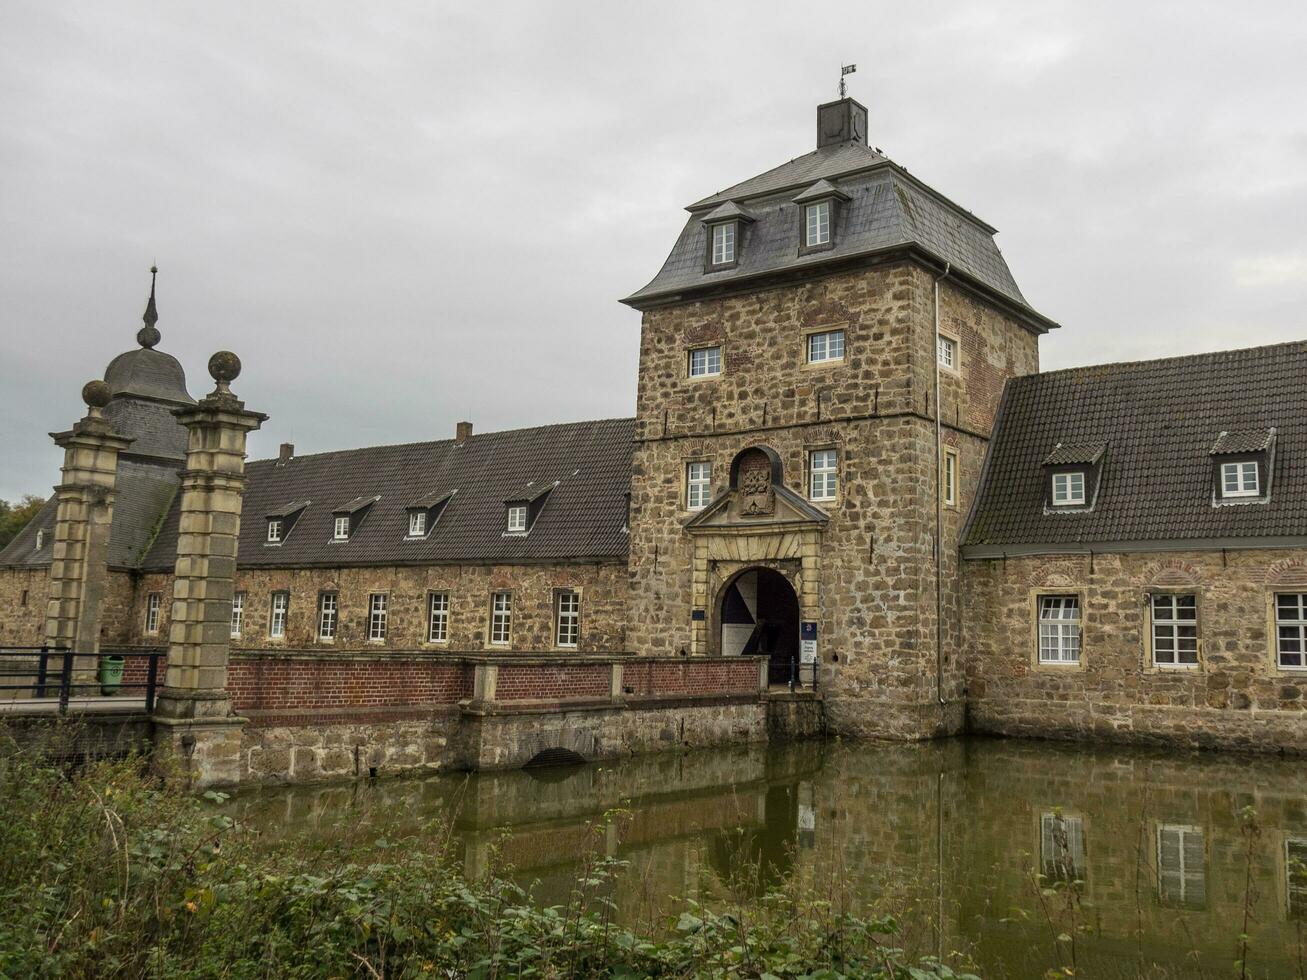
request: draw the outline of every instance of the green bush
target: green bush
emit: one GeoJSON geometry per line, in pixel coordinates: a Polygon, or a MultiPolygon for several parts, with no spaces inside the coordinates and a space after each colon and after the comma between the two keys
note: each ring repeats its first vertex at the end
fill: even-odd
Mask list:
{"type": "Polygon", "coordinates": [[[399,842],[266,841],[222,813],[220,793],[200,798],[167,790],[136,760],[98,763],[68,774],[0,738],[0,975],[20,977],[634,977],[813,977],[935,978],[956,976],[948,967],[928,961],[911,965],[884,940],[897,932],[894,921],[861,919],[788,889],[771,892],[742,915],[687,902],[659,936],[641,936],[617,924],[610,886],[622,864],[610,859],[593,860],[580,869],[572,898],[566,905],[540,908],[522,888],[496,875],[469,882],[449,857],[441,829],[399,842]]]}

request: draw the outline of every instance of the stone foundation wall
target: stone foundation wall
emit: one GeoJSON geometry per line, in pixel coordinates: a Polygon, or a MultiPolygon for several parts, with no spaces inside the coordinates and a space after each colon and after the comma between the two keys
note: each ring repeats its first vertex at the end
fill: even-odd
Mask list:
{"type": "Polygon", "coordinates": [[[1277,666],[1272,607],[1275,591],[1307,591],[1307,552],[1280,550],[1028,557],[966,562],[966,621],[970,638],[967,655],[969,726],[974,731],[1033,736],[1141,741],[1183,746],[1307,752],[1307,673],[1277,666]],[[1197,596],[1199,663],[1193,667],[1159,667],[1151,662],[1148,593],[1187,592],[1197,596]],[[1079,594],[1082,606],[1082,651],[1079,665],[1043,665],[1036,662],[1036,597],[1045,594],[1079,594]]]}

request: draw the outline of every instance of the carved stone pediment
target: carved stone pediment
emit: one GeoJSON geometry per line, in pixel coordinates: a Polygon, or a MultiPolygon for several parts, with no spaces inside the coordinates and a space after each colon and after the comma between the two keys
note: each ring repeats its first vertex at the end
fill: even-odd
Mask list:
{"type": "Polygon", "coordinates": [[[748,493],[742,478],[740,487],[728,491],[685,524],[688,533],[705,533],[730,531],[787,530],[799,527],[822,527],[829,521],[829,515],[784,486],[769,484],[765,493],[748,493]]]}

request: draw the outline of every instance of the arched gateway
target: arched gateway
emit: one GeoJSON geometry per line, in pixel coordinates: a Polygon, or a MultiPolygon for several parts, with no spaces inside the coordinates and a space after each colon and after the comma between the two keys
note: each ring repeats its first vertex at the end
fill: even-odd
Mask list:
{"type": "Polygon", "coordinates": [[[754,567],[739,573],[721,591],[719,611],[720,633],[720,651],[723,656],[758,655],[769,657],[770,676],[775,680],[788,679],[791,665],[798,660],[800,641],[800,611],[798,597],[792,585],[782,573],[768,567],[754,567]]]}

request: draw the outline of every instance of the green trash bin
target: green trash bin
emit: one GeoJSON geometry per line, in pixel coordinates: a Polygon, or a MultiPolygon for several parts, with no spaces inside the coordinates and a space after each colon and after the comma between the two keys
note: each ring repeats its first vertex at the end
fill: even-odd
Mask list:
{"type": "Polygon", "coordinates": [[[105,696],[111,696],[117,693],[121,686],[125,665],[125,658],[117,655],[107,655],[101,657],[99,663],[99,680],[101,687],[101,694],[105,696]]]}

